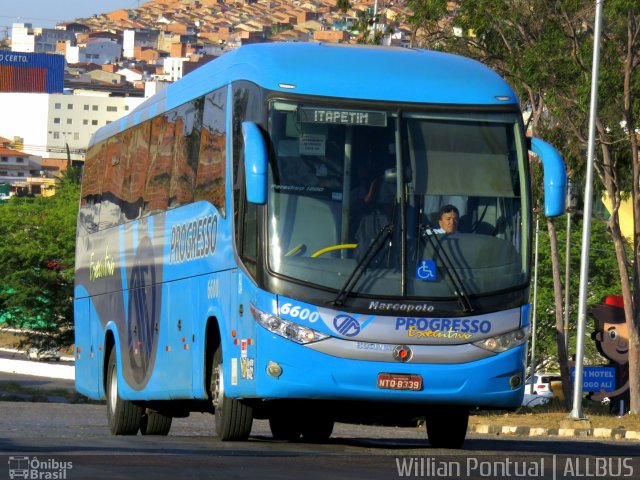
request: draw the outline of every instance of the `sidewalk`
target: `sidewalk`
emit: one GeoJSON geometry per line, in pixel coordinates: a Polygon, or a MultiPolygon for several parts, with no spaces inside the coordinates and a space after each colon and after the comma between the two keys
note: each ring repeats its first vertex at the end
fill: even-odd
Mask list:
{"type": "MultiPolygon", "coordinates": [[[[75,370],[73,365],[66,365],[33,361],[11,358],[0,358],[0,372],[10,373],[60,379],[75,380],[75,370]]],[[[0,348],[0,351],[8,353],[19,354],[22,353],[14,349],[0,348]]],[[[69,361],[73,361],[73,357],[62,357],[62,360],[69,361]]]]}
{"type": "Polygon", "coordinates": [[[518,436],[541,437],[551,436],[570,437],[599,438],[609,440],[619,440],[623,439],[632,440],[640,440],[640,431],[635,431],[619,429],[583,427],[578,426],[574,428],[567,426],[555,428],[543,428],[513,425],[500,425],[480,424],[469,425],[468,431],[472,433],[508,436],[518,436]]]}

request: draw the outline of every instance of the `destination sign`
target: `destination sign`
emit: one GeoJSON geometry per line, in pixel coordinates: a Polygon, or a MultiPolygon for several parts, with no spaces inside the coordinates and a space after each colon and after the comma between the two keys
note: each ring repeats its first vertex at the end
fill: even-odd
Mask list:
{"type": "Polygon", "coordinates": [[[357,125],[383,127],[387,127],[387,113],[378,111],[356,110],[333,109],[310,107],[303,107],[299,109],[299,118],[302,123],[335,124],[348,125],[357,125]]]}

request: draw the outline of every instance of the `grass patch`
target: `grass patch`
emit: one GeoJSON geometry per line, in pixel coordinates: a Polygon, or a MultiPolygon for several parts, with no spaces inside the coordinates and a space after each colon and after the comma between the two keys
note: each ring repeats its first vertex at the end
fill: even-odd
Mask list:
{"type": "MultiPolygon", "coordinates": [[[[519,426],[543,428],[559,428],[561,422],[568,419],[570,413],[566,408],[563,402],[554,397],[549,403],[531,408],[527,407],[522,407],[515,412],[507,412],[485,411],[473,412],[468,422],[473,425],[479,424],[519,426]]],[[[636,431],[640,431],[640,415],[626,415],[622,417],[610,415],[608,405],[585,400],[582,405],[584,414],[591,423],[593,428],[599,428],[622,429],[636,431]]]]}

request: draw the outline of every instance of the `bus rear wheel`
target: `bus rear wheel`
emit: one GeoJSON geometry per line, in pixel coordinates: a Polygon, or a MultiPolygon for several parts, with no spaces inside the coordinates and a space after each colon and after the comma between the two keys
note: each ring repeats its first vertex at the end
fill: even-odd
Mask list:
{"type": "Polygon", "coordinates": [[[302,436],[305,441],[313,443],[318,443],[327,441],[331,436],[334,426],[334,422],[331,418],[324,416],[315,416],[305,421],[302,427],[302,436]]]}
{"type": "Polygon", "coordinates": [[[224,386],[224,373],[222,355],[222,347],[219,345],[214,353],[210,388],[212,397],[212,402],[215,408],[215,423],[216,433],[219,439],[225,441],[234,441],[245,440],[248,438],[251,431],[253,419],[253,409],[241,400],[226,396],[224,386]]]}
{"type": "Polygon", "coordinates": [[[165,436],[169,433],[172,423],[172,417],[160,413],[156,411],[151,411],[147,409],[141,420],[140,427],[140,431],[142,435],[154,435],[165,436]]]}
{"type": "Polygon", "coordinates": [[[294,441],[299,439],[302,433],[302,427],[297,416],[278,409],[279,410],[272,413],[269,418],[269,423],[273,438],[277,440],[294,441]]]}
{"type": "Polygon", "coordinates": [[[430,444],[435,448],[461,449],[466,437],[469,415],[468,409],[464,408],[449,408],[443,409],[439,408],[435,408],[433,413],[426,414],[426,428],[430,444]]]}
{"type": "Polygon", "coordinates": [[[107,412],[108,423],[110,431],[113,435],[136,435],[140,427],[142,416],[142,408],[131,401],[121,399],[119,395],[117,368],[116,351],[114,346],[109,355],[106,382],[107,412]]]}

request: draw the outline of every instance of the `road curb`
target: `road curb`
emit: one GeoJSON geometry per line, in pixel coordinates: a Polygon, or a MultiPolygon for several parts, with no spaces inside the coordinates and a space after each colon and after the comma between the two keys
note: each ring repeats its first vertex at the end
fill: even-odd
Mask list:
{"type": "Polygon", "coordinates": [[[468,431],[472,433],[511,436],[526,436],[535,437],[548,436],[571,437],[587,437],[614,440],[619,440],[623,439],[632,440],[640,440],[640,431],[634,431],[622,429],[598,428],[545,428],[511,425],[474,424],[468,426],[468,431]]]}
{"type": "Polygon", "coordinates": [[[27,360],[17,360],[0,358],[0,372],[10,373],[50,378],[71,380],[75,380],[75,367],[72,365],[63,365],[31,361],[27,360]]]}

